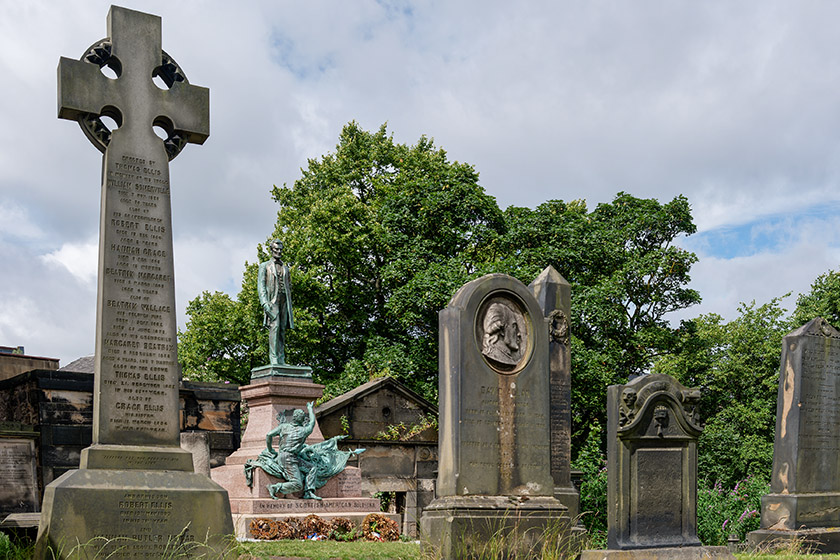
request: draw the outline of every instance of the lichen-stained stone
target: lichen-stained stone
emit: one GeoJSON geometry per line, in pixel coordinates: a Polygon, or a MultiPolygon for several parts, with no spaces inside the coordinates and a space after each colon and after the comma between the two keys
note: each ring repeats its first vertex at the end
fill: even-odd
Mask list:
{"type": "Polygon", "coordinates": [[[816,318],[782,338],[782,345],[771,492],[762,498],[761,528],[747,536],[751,545],[756,546],[775,540],[807,539],[821,553],[840,552],[840,333],[822,318],[816,318]]]}
{"type": "Polygon", "coordinates": [[[426,547],[433,548],[444,558],[453,558],[469,539],[486,540],[496,532],[517,533],[519,540],[535,542],[550,524],[559,524],[564,534],[572,534],[567,509],[554,496],[554,481],[551,470],[549,356],[549,327],[544,312],[530,290],[518,280],[504,274],[491,274],[467,283],[454,295],[446,309],[440,312],[439,369],[439,452],[437,498],[424,510],[421,520],[421,536],[426,547]]]}
{"type": "Polygon", "coordinates": [[[226,539],[234,531],[226,491],[208,478],[193,471],[192,455],[180,447],[179,386],[169,163],[187,143],[203,143],[209,135],[209,90],[189,84],[182,70],[161,48],[161,18],[112,5],[107,17],[108,37],[92,45],[78,61],[62,57],[58,70],[58,117],[78,122],[88,139],[103,153],[101,196],[92,444],[81,452],[79,469],[66,472],[45,488],[35,558],[92,558],[91,549],[81,550],[77,545],[107,547],[108,558],[159,558],[176,551],[187,557],[205,555],[209,550],[191,545],[207,541],[215,556],[225,555],[226,539]],[[100,120],[104,115],[114,120],[118,128],[109,131],[100,120]],[[112,80],[100,71],[106,65],[117,75],[112,80]],[[154,133],[154,125],[167,132],[163,140],[154,133]],[[156,86],[155,77],[161,78],[166,87],[156,86]]]}
{"type": "Polygon", "coordinates": [[[704,547],[697,536],[697,440],[703,429],[698,408],[700,393],[698,389],[686,388],[669,375],[656,374],[637,377],[626,384],[609,386],[607,391],[608,437],[608,550],[584,551],[581,560],[685,559],[735,559],[725,547],[704,547]]]}

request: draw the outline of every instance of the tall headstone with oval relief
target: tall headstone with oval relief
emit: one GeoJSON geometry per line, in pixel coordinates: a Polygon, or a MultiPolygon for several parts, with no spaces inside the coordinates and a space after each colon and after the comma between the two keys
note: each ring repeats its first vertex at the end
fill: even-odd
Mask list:
{"type": "Polygon", "coordinates": [[[93,444],[81,453],[80,468],[63,474],[45,489],[36,552],[38,559],[49,555],[48,546],[58,558],[92,557],[92,549],[111,558],[156,558],[175,553],[190,556],[223,550],[233,529],[227,492],[207,477],[194,472],[191,454],[180,448],[177,348],[171,222],[169,163],[187,143],[203,143],[209,134],[209,90],[189,84],[181,68],[161,47],[161,19],[157,16],[112,6],[107,17],[108,37],[92,45],[79,60],[61,58],[58,70],[58,117],[77,121],[88,138],[103,153],[97,306],[93,444]],[[112,132],[101,121],[107,115],[118,125],[112,132]],[[164,130],[168,138],[158,138],[152,127],[164,130]],[[112,72],[111,78],[100,71],[107,66],[112,72]]]}
{"type": "Polygon", "coordinates": [[[816,318],[783,337],[777,407],[771,492],[762,497],[761,528],[748,535],[749,544],[756,546],[775,541],[804,541],[818,553],[840,553],[840,332],[822,318],[816,318]]]}
{"type": "Polygon", "coordinates": [[[459,290],[439,316],[439,383],[440,387],[439,464],[436,498],[424,512],[421,521],[421,534],[425,544],[439,549],[443,558],[455,557],[464,548],[478,545],[500,531],[517,532],[521,543],[536,543],[550,524],[570,525],[567,510],[554,496],[555,485],[551,470],[549,356],[549,326],[543,310],[530,290],[517,279],[502,274],[491,274],[468,283],[459,290]]]}

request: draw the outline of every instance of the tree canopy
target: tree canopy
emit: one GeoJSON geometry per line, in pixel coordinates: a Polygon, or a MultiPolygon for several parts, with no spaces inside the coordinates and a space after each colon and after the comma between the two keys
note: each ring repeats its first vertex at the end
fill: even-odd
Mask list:
{"type": "MultiPolygon", "coordinates": [[[[343,128],[334,151],[308,161],[294,185],[273,188],[272,195],[278,206],[277,224],[267,239],[278,237],[284,241],[284,260],[291,264],[296,328],[287,334],[288,361],[312,366],[318,381],[327,384],[326,395],[335,396],[381,374],[394,376],[432,400],[437,400],[437,314],[464,283],[486,273],[505,272],[528,284],[550,264],[572,283],[573,409],[576,441],[583,442],[594,419],[605,425],[605,387],[648,370],[655,357],[671,352],[679,336],[663,316],[700,301],[698,293],[686,287],[695,255],[674,245],[676,238],[695,232],[688,201],[682,195],[665,204],[624,193],[590,211],[584,201],[550,200],[533,209],[512,206],[503,211],[478,183],[479,175],[472,165],[450,161],[446,152],[425,136],[412,145],[396,143],[384,125],[371,133],[352,121],[343,128]]],[[[241,291],[235,301],[224,294],[203,294],[188,304],[189,323],[180,340],[181,360],[187,377],[247,382],[249,370],[267,359],[255,286],[256,263],[246,264],[241,291]]],[[[261,244],[257,251],[257,261],[269,258],[261,244]]]]}

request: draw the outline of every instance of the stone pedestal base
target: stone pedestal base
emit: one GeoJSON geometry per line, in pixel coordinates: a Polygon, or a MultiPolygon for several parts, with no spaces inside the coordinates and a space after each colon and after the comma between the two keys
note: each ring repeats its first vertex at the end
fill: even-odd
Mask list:
{"type": "MultiPolygon", "coordinates": [[[[307,403],[315,401],[323,395],[323,385],[313,383],[311,379],[292,379],[273,377],[266,377],[252,382],[248,385],[240,387],[242,401],[246,403],[248,408],[248,422],[242,439],[240,448],[226,459],[226,464],[244,464],[246,460],[256,458],[266,446],[266,434],[278,425],[277,415],[295,409],[306,409],[307,403]]],[[[316,423],[314,431],[307,439],[307,443],[313,443],[325,440],[316,423]]],[[[286,420],[291,422],[291,413],[286,413],[286,420]]]]}
{"type": "Polygon", "coordinates": [[[547,531],[562,536],[566,535],[570,542],[583,532],[579,529],[573,528],[565,506],[552,497],[484,496],[449,496],[436,499],[425,509],[421,517],[420,532],[424,549],[431,549],[445,560],[463,557],[470,553],[481,555],[491,538],[503,538],[505,547],[519,546],[526,550],[535,550],[541,546],[541,538],[547,531]]]}
{"type": "Polygon", "coordinates": [[[589,550],[582,553],[580,560],[704,560],[708,559],[735,560],[735,556],[725,547],[721,546],[709,547],[698,546],[694,547],[665,548],[625,550],[589,550]]]}
{"type": "Polygon", "coordinates": [[[307,366],[279,365],[267,365],[251,369],[251,381],[263,378],[275,376],[295,378],[309,378],[311,381],[312,373],[312,369],[307,366]]]}
{"type": "Polygon", "coordinates": [[[96,553],[111,558],[161,558],[179,552],[188,557],[204,555],[224,558],[233,529],[227,492],[203,475],[191,472],[88,469],[70,470],[45,488],[42,513],[34,558],[53,558],[47,547],[56,551],[55,558],[92,558],[96,553]]]}
{"type": "Polygon", "coordinates": [[[803,553],[825,554],[840,553],[840,527],[829,527],[827,528],[817,528],[794,530],[783,530],[761,529],[750,532],[747,536],[747,542],[750,550],[766,551],[770,553],[779,548],[789,546],[793,540],[800,542],[803,553]]]}
{"type": "Polygon", "coordinates": [[[572,485],[565,487],[554,486],[554,497],[568,509],[568,514],[573,523],[577,524],[579,523],[580,505],[580,497],[576,488],[572,485]]]}
{"type": "MultiPolygon", "coordinates": [[[[303,492],[288,495],[276,500],[271,498],[267,486],[283,481],[258,468],[253,470],[253,487],[247,487],[244,466],[247,460],[256,459],[266,446],[266,434],[277,426],[279,413],[293,409],[305,409],[307,403],[322,397],[324,386],[305,379],[292,379],[273,376],[254,380],[248,385],[240,388],[243,400],[247,403],[249,413],[248,422],[241,447],[227,458],[225,465],[211,469],[211,478],[228,491],[231,511],[234,515],[235,534],[239,538],[251,538],[249,522],[257,518],[284,520],[289,517],[304,517],[309,514],[316,514],[326,519],[345,516],[360,524],[367,513],[380,512],[379,499],[361,497],[361,473],[358,467],[347,467],[315,492],[322,500],[301,499],[303,492]]],[[[306,441],[311,444],[325,440],[316,424],[314,431],[306,441]]],[[[291,421],[291,415],[286,413],[287,420],[291,421]]],[[[394,515],[395,520],[399,523],[399,515],[394,515]]]]}
{"type": "Polygon", "coordinates": [[[761,523],[762,529],[783,530],[793,531],[805,527],[809,528],[818,527],[840,527],[840,492],[824,492],[822,493],[783,494],[770,493],[762,497],[761,523]]]}

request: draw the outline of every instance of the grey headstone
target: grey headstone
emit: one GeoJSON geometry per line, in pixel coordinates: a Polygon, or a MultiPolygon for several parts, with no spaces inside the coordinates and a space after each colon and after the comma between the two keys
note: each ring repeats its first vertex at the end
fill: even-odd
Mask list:
{"type": "Polygon", "coordinates": [[[627,384],[609,386],[607,394],[608,432],[608,545],[610,549],[625,550],[664,547],[689,547],[702,545],[697,537],[696,506],[697,439],[702,430],[697,408],[699,390],[685,388],[670,376],[658,374],[638,377],[627,384]]]}
{"type": "Polygon", "coordinates": [[[550,265],[529,286],[548,321],[549,337],[550,434],[551,472],[554,482],[554,496],[569,509],[570,516],[575,519],[579,512],[579,495],[571,480],[571,335],[570,323],[571,309],[571,285],[550,265]]]}
{"type": "Polygon", "coordinates": [[[554,482],[551,471],[549,359],[549,335],[547,322],[538,302],[524,284],[505,274],[491,274],[465,284],[440,314],[439,377],[440,390],[439,451],[437,498],[425,510],[421,519],[421,534],[448,559],[460,545],[458,540],[486,541],[494,532],[518,532],[520,542],[530,543],[545,531],[548,524],[570,525],[566,508],[554,496],[554,482]]]}
{"type": "Polygon", "coordinates": [[[195,472],[203,474],[210,478],[210,455],[209,432],[202,432],[194,431],[192,432],[181,432],[180,437],[181,448],[191,453],[195,472]]]}
{"type": "Polygon", "coordinates": [[[750,542],[757,544],[769,539],[804,538],[816,544],[821,553],[840,552],[840,539],[837,535],[840,524],[840,333],[822,318],[816,318],[785,336],[782,343],[771,492],[762,498],[761,529],[749,535],[750,542]]]}
{"type": "MultiPolygon", "coordinates": [[[[207,478],[193,472],[192,456],[180,448],[177,348],[169,172],[168,163],[187,142],[203,143],[209,133],[209,90],[189,84],[180,68],[161,48],[161,19],[157,16],[112,6],[107,19],[108,37],[94,44],[78,61],[62,57],[58,70],[58,117],[78,121],[90,141],[103,152],[92,445],[82,451],[79,470],[70,470],[46,487],[35,555],[38,559],[49,555],[48,546],[60,546],[104,536],[112,540],[105,551],[114,557],[156,557],[179,541],[189,548],[191,541],[209,539],[209,545],[217,551],[226,546],[224,537],[233,531],[227,492],[207,478]],[[100,115],[113,118],[119,127],[111,132],[102,126],[100,115]],[[164,142],[154,133],[153,125],[162,127],[169,135],[164,142]],[[118,74],[113,80],[99,70],[106,65],[118,74]],[[160,76],[168,88],[159,88],[152,79],[160,76]]],[[[189,556],[208,551],[191,549],[189,556]]]]}

